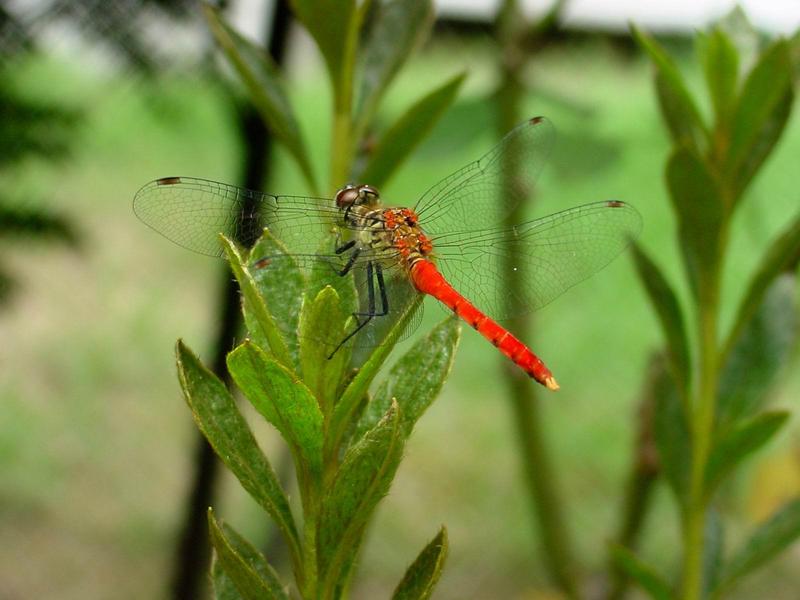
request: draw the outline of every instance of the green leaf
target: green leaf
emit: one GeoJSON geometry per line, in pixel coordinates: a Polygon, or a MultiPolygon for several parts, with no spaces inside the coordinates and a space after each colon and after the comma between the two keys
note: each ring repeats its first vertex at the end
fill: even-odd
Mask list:
{"type": "Polygon", "coordinates": [[[725,344],[723,355],[727,355],[738,342],[745,329],[755,316],[773,282],[778,276],[800,260],[800,213],[798,213],[785,230],[771,243],[752,278],[735,317],[733,326],[725,344]]]}
{"type": "Polygon", "coordinates": [[[357,129],[362,130],[367,123],[371,122],[380,101],[389,85],[402,65],[428,35],[434,20],[434,12],[431,0],[374,0],[372,13],[367,25],[366,39],[361,45],[361,51],[364,58],[363,64],[358,108],[356,111],[357,129]]]}
{"type": "Polygon", "coordinates": [[[691,148],[698,152],[704,147],[708,134],[697,107],[686,86],[684,80],[673,61],[655,39],[634,26],[630,28],[635,39],[642,49],[646,51],[656,67],[656,87],[663,117],[676,145],[683,145],[691,148]]]}
{"type": "Polygon", "coordinates": [[[409,436],[415,423],[438,395],[452,367],[461,332],[460,321],[452,317],[448,317],[417,342],[394,364],[367,407],[353,438],[357,439],[376,424],[389,408],[393,399],[397,401],[401,411],[401,424],[405,439],[409,436]]]}
{"type": "Polygon", "coordinates": [[[633,255],[638,275],[648,295],[651,304],[655,310],[662,328],[669,352],[673,376],[678,385],[682,398],[687,397],[689,384],[691,376],[691,364],[689,352],[689,347],[682,310],[675,293],[659,267],[652,261],[639,244],[633,244],[633,255]]]}
{"type": "Polygon", "coordinates": [[[350,359],[353,344],[349,343],[337,349],[337,347],[355,325],[348,313],[343,310],[337,292],[331,286],[325,286],[314,299],[305,301],[301,315],[300,324],[301,337],[308,341],[301,346],[300,357],[303,379],[316,397],[324,414],[330,414],[350,359]]]}
{"type": "Polygon", "coordinates": [[[700,55],[707,84],[718,124],[725,124],[729,123],[736,97],[738,78],[739,58],[737,50],[728,36],[722,29],[715,28],[708,35],[700,34],[698,38],[700,55]]]}
{"type": "Polygon", "coordinates": [[[442,527],[437,535],[423,550],[414,562],[410,565],[401,581],[392,596],[392,600],[426,600],[430,598],[441,574],[448,551],[448,540],[446,528],[442,527]]]}
{"type": "Polygon", "coordinates": [[[357,409],[361,404],[368,389],[374,378],[401,336],[405,331],[407,324],[421,305],[424,298],[423,294],[418,294],[405,311],[397,320],[384,339],[381,345],[377,347],[350,382],[341,396],[334,410],[329,437],[330,449],[337,449],[345,432],[351,425],[351,419],[357,409]]]}
{"type": "Polygon", "coordinates": [[[331,486],[322,503],[318,534],[318,558],[320,577],[325,583],[323,590],[347,578],[346,570],[351,564],[360,547],[366,525],[378,502],[388,491],[401,458],[404,444],[398,404],[394,401],[384,418],[357,443],[346,452],[341,466],[331,486]]]}
{"type": "MultiPolygon", "coordinates": [[[[307,284],[304,276],[294,256],[288,253],[284,245],[275,238],[269,231],[265,230],[262,236],[251,249],[246,264],[250,265],[248,271],[251,275],[259,295],[263,298],[274,321],[281,331],[294,369],[299,369],[299,345],[298,334],[299,316],[303,302],[303,292],[307,284]],[[271,257],[268,266],[261,268],[251,267],[257,262],[263,260],[267,257],[271,257]]],[[[259,335],[261,329],[253,312],[245,309],[244,316],[246,325],[252,339],[263,348],[269,348],[269,342],[259,335]]]]}
{"type": "Polygon", "coordinates": [[[283,332],[279,329],[274,317],[248,268],[248,256],[243,255],[241,251],[234,242],[221,235],[223,249],[239,285],[243,299],[243,310],[250,334],[257,343],[265,348],[269,348],[278,360],[286,367],[292,368],[292,359],[283,332]]]}
{"type": "Polygon", "coordinates": [[[312,392],[287,369],[268,357],[258,346],[246,341],[227,356],[228,369],[237,385],[257,410],[278,429],[292,450],[301,484],[310,480],[319,486],[323,467],[323,415],[312,392]]]}
{"type": "Polygon", "coordinates": [[[800,498],[791,501],[781,508],[765,523],[758,527],[748,541],[734,555],[728,563],[721,583],[716,591],[717,594],[728,587],[741,578],[762,566],[794,542],[800,535],[800,498]]]}
{"type": "Polygon", "coordinates": [[[789,413],[780,411],[764,413],[741,423],[734,428],[724,433],[715,443],[709,458],[705,475],[705,493],[709,498],[725,478],[742,460],[764,445],[787,421],[789,413]]]}
{"type": "Polygon", "coordinates": [[[672,600],[674,597],[668,584],[654,568],[639,558],[626,548],[618,544],[612,544],[611,548],[612,558],[616,565],[633,580],[654,600],[672,600]]]}
{"type": "Polygon", "coordinates": [[[306,181],[312,190],[316,190],[316,183],[308,154],[282,80],[280,72],[269,56],[259,47],[237,33],[221,18],[218,10],[208,4],[203,4],[203,11],[216,41],[244,83],[256,108],[274,136],[285,146],[297,163],[306,181]]]}
{"type": "Polygon", "coordinates": [[[421,142],[453,102],[465,77],[463,73],[448,80],[412,105],[382,136],[374,152],[369,158],[364,170],[358,179],[380,188],[421,142]]]}
{"type": "Polygon", "coordinates": [[[711,301],[708,296],[717,288],[726,220],[725,207],[717,180],[709,170],[707,165],[695,152],[681,146],[672,153],[668,162],[666,174],[671,200],[678,220],[680,244],[692,291],[701,304],[711,301]]]}
{"type": "Polygon", "coordinates": [[[654,422],[654,431],[662,472],[677,498],[681,507],[685,505],[688,491],[691,454],[691,438],[687,419],[675,382],[668,371],[663,371],[653,378],[653,394],[656,399],[654,422]]]}
{"type": "Polygon", "coordinates": [[[268,460],[259,447],[247,423],[238,410],[231,394],[220,380],[200,363],[197,357],[179,340],[176,347],[178,373],[185,399],[199,428],[224,463],[239,480],[244,488],[266,511],[275,521],[287,541],[295,566],[299,565],[299,545],[297,531],[286,497],[268,460]]]}
{"type": "Polygon", "coordinates": [[[209,508],[208,513],[208,521],[211,541],[216,553],[216,559],[219,564],[243,598],[247,600],[288,600],[289,597],[274,571],[269,565],[264,557],[248,542],[234,530],[227,526],[220,527],[213,514],[213,510],[209,508]]]}
{"type": "Polygon", "coordinates": [[[724,166],[725,178],[734,180],[731,192],[731,200],[736,201],[770,153],[782,133],[790,112],[793,101],[792,80],[792,62],[788,43],[784,40],[778,40],[765,50],[746,78],[733,116],[730,147],[724,166]]]}
{"type": "MultiPolygon", "coordinates": [[[[341,310],[348,315],[357,310],[357,294],[352,270],[344,276],[339,275],[332,264],[321,258],[314,261],[311,268],[308,283],[304,294],[307,299],[314,299],[326,287],[332,287],[336,292],[340,302],[341,310]]],[[[318,250],[319,255],[328,255],[331,251],[331,245],[329,240],[324,240],[318,250]]]]}
{"type": "Polygon", "coordinates": [[[717,418],[721,429],[725,429],[744,417],[754,414],[767,399],[780,374],[791,361],[797,344],[800,327],[798,322],[796,277],[787,273],[766,285],[766,294],[756,312],[748,317],[743,326],[737,326],[738,332],[731,350],[725,352],[720,376],[717,418]]]}
{"type": "Polygon", "coordinates": [[[303,24],[314,39],[326,64],[336,97],[343,93],[350,93],[352,62],[356,45],[361,13],[356,8],[356,0],[289,0],[299,21],[303,24]]]}
{"type": "Polygon", "coordinates": [[[243,596],[238,591],[233,582],[223,569],[219,560],[214,557],[211,569],[211,576],[213,588],[213,595],[215,600],[243,600],[243,596]]]}

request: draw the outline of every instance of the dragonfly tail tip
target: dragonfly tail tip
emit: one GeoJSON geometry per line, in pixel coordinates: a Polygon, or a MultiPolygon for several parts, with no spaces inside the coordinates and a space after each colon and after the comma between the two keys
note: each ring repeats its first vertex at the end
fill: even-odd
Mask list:
{"type": "Polygon", "coordinates": [[[556,391],[560,389],[560,387],[556,380],[553,376],[550,376],[545,379],[544,384],[546,388],[552,391],[556,391]]]}

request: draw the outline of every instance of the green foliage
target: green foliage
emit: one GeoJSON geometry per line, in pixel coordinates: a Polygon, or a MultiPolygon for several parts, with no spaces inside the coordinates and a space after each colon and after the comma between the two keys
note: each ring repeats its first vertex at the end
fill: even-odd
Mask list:
{"type": "Polygon", "coordinates": [[[311,189],[317,188],[308,153],[290,102],[288,98],[282,76],[268,55],[260,48],[234,31],[221,17],[217,10],[206,3],[203,7],[207,21],[217,43],[240,77],[251,97],[255,106],[273,134],[290,152],[311,189]]]}
{"type": "Polygon", "coordinates": [[[724,26],[698,36],[697,47],[713,115],[706,123],[674,62],[653,38],[634,28],[634,36],[656,66],[655,84],[663,117],[672,137],[673,146],[664,174],[678,225],[677,237],[694,306],[692,311],[682,309],[669,283],[650,259],[638,251],[637,270],[661,323],[673,368],[670,379],[662,382],[655,415],[655,433],[663,474],[675,492],[681,507],[684,550],[681,597],[694,600],[712,593],[737,573],[750,571],[800,534],[790,512],[755,536],[756,541],[726,565],[722,545],[722,524],[713,508],[716,490],[745,460],[774,436],[789,418],[787,412],[759,412],[798,341],[795,268],[800,254],[798,217],[773,241],[757,267],[727,335],[719,335],[720,285],[728,247],[731,220],[746,188],[762,167],[783,133],[793,102],[793,66],[790,45],[782,39],[768,44],[753,61],[744,60],[724,26]],[[694,314],[696,348],[689,348],[683,314],[694,314]],[[747,72],[740,75],[740,64],[753,63],[747,72]],[[696,357],[696,365],[689,365],[689,356],[696,357]],[[682,405],[677,390],[685,391],[682,405]]]}
{"type": "Polygon", "coordinates": [[[268,357],[264,351],[251,342],[246,341],[227,356],[228,369],[235,382],[258,412],[280,432],[292,450],[304,500],[311,494],[309,486],[318,487],[321,483],[323,464],[323,415],[317,400],[309,388],[295,378],[287,369],[268,357]]]}
{"type": "MultiPolygon", "coordinates": [[[[359,303],[352,276],[334,276],[329,264],[318,261],[305,271],[277,239],[267,232],[248,253],[226,238],[221,242],[242,293],[242,308],[250,338],[228,355],[228,368],[235,383],[263,417],[281,433],[293,455],[302,501],[304,532],[299,536],[283,492],[225,386],[205,369],[189,351],[179,344],[179,366],[184,392],[199,425],[228,466],[280,526],[291,547],[297,592],[304,598],[339,599],[345,590],[371,514],[390,486],[414,422],[437,395],[449,371],[459,336],[458,326],[448,320],[397,363],[381,387],[374,403],[368,403],[368,389],[421,303],[419,296],[392,323],[379,346],[352,372],[352,343],[338,345],[355,326],[354,312],[359,303]],[[370,418],[357,427],[363,409],[370,418]]],[[[330,191],[353,178],[356,149],[364,147],[385,92],[414,48],[421,44],[431,28],[433,10],[431,0],[379,0],[357,3],[353,0],[291,0],[291,6],[299,22],[307,29],[322,55],[332,85],[330,191]],[[352,112],[358,90],[358,112],[352,112]]],[[[283,77],[269,57],[226,24],[215,9],[204,8],[211,31],[276,140],[287,148],[312,190],[316,191],[316,179],[283,77]]],[[[460,75],[430,91],[403,112],[399,120],[377,139],[374,154],[358,158],[373,186],[385,182],[426,135],[453,102],[464,76],[460,75]]],[[[230,531],[217,527],[212,517],[212,537],[218,557],[211,576],[225,597],[280,597],[265,561],[230,531]]],[[[414,587],[429,594],[442,566],[444,551],[436,558],[424,554],[420,574],[432,559],[436,567],[414,587]]]]}
{"type": "Polygon", "coordinates": [[[689,351],[689,344],[685,327],[685,321],[680,304],[674,291],[660,269],[637,243],[633,247],[633,253],[636,269],[648,295],[649,299],[655,310],[667,342],[673,377],[679,384],[679,389],[683,399],[688,394],[689,384],[691,377],[691,365],[689,351]]]}
{"type": "Polygon", "coordinates": [[[796,277],[790,273],[779,277],[763,290],[765,294],[753,314],[743,321],[738,332],[731,331],[735,343],[730,351],[722,356],[725,360],[720,375],[719,401],[717,418],[719,430],[723,430],[743,419],[750,417],[764,404],[780,373],[786,369],[797,346],[800,316],[797,310],[797,292],[796,277]]]}
{"type": "Polygon", "coordinates": [[[709,457],[705,472],[706,486],[706,494],[710,496],[729,473],[746,457],[769,441],[786,422],[789,416],[788,412],[766,412],[745,421],[740,421],[737,426],[727,431],[716,441],[709,457]]]}
{"type": "Polygon", "coordinates": [[[677,146],[668,162],[666,174],[668,188],[679,225],[679,240],[691,288],[701,304],[715,301],[710,295],[715,293],[723,249],[726,218],[721,190],[710,165],[692,150],[683,146],[677,146]]]}
{"type": "Polygon", "coordinates": [[[794,542],[800,537],[800,498],[788,503],[780,509],[766,522],[757,528],[753,534],[731,558],[726,566],[721,582],[715,591],[719,593],[726,589],[743,577],[764,564],[794,542]]]}
{"type": "MultiPolygon", "coordinates": [[[[338,411],[350,398],[363,400],[369,387],[418,304],[414,304],[345,387],[351,357],[345,346],[329,360],[330,346],[319,339],[341,340],[354,321],[342,308],[337,290],[328,285],[317,291],[323,277],[319,275],[301,278],[305,286],[301,294],[301,315],[298,321],[300,378],[287,354],[282,361],[276,352],[260,347],[254,336],[228,354],[228,369],[237,386],[262,416],[280,432],[293,455],[302,502],[304,530],[300,536],[280,484],[226,387],[180,341],[177,349],[180,380],[187,401],[200,428],[222,460],[280,527],[291,550],[297,589],[304,598],[339,598],[349,579],[370,520],[379,501],[388,492],[413,424],[439,392],[451,366],[460,335],[459,323],[449,317],[397,361],[366,408],[362,428],[356,428],[356,411],[338,411]],[[350,444],[345,444],[344,431],[355,431],[350,444]]],[[[264,558],[231,529],[219,526],[210,513],[211,536],[217,558],[211,574],[221,598],[288,597],[264,558]]],[[[242,287],[243,309],[264,341],[284,351],[287,334],[276,324],[285,308],[266,299],[280,293],[281,280],[260,275],[252,266],[274,242],[267,232],[250,253],[242,251],[226,238],[223,242],[233,270],[242,287]]],[[[445,555],[430,548],[418,560],[414,578],[403,585],[427,598],[441,570],[445,555]]],[[[282,261],[280,252],[262,269],[297,269],[296,264],[282,261]]],[[[338,277],[328,268],[328,278],[338,277]]]]}
{"type": "Polygon", "coordinates": [[[209,533],[216,558],[215,565],[220,566],[214,581],[219,581],[225,595],[234,598],[230,583],[244,600],[288,600],[289,596],[280,582],[277,575],[264,558],[257,550],[231,527],[218,523],[211,508],[208,512],[209,533]]]}
{"type": "Polygon", "coordinates": [[[688,493],[691,452],[689,425],[686,413],[673,379],[668,372],[661,371],[653,382],[653,393],[655,400],[654,430],[656,445],[661,463],[661,470],[683,509],[686,505],[688,493]]]}
{"type": "Polygon", "coordinates": [[[429,132],[442,115],[453,102],[466,75],[460,74],[445,82],[412,105],[383,135],[360,177],[362,181],[367,181],[376,186],[382,186],[394,171],[403,163],[429,132]]]}
{"type": "Polygon", "coordinates": [[[433,6],[431,0],[373,0],[369,17],[369,26],[362,47],[363,62],[356,120],[357,128],[361,129],[371,121],[381,99],[409,54],[427,38],[433,24],[434,16],[433,6]]]}
{"type": "Polygon", "coordinates": [[[426,600],[431,597],[434,588],[439,579],[448,550],[448,539],[446,530],[443,526],[437,535],[423,550],[407,570],[402,580],[392,596],[392,600],[426,600]]]}
{"type": "Polygon", "coordinates": [[[299,562],[299,543],[297,529],[284,492],[266,456],[262,453],[247,423],[238,410],[231,394],[218,378],[201,364],[199,360],[180,340],[176,345],[177,364],[180,383],[187,403],[199,428],[225,464],[239,480],[245,490],[260,504],[276,523],[282,532],[290,548],[296,567],[299,562]]]}
{"type": "Polygon", "coordinates": [[[332,483],[323,497],[319,530],[318,561],[324,589],[333,588],[337,582],[347,577],[347,569],[351,566],[360,545],[366,525],[379,500],[387,493],[401,458],[404,444],[400,420],[399,409],[395,401],[383,418],[348,450],[332,483]]]}
{"type": "Polygon", "coordinates": [[[397,402],[401,412],[400,419],[404,439],[410,436],[413,426],[437,396],[445,379],[449,373],[453,363],[461,332],[460,321],[455,318],[445,320],[417,342],[390,370],[366,408],[358,426],[357,432],[362,434],[374,426],[390,407],[393,401],[397,402]]]}
{"type": "Polygon", "coordinates": [[[619,569],[625,573],[634,581],[654,600],[672,600],[674,597],[666,581],[653,567],[634,555],[631,551],[619,545],[612,545],[611,551],[612,559],[619,569]]]}
{"type": "Polygon", "coordinates": [[[341,384],[344,371],[350,360],[352,345],[346,344],[341,348],[331,358],[330,354],[355,326],[354,320],[346,318],[348,313],[341,305],[337,291],[328,285],[320,291],[317,296],[304,303],[300,322],[300,335],[308,339],[316,339],[318,343],[302,345],[300,357],[303,376],[314,394],[319,400],[321,409],[325,414],[330,415],[337,392],[341,384]]]}

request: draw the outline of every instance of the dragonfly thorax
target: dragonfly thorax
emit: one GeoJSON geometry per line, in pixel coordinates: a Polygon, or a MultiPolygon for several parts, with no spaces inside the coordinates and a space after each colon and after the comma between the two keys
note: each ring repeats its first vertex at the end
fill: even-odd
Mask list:
{"type": "Polygon", "coordinates": [[[415,262],[428,256],[432,251],[432,245],[429,239],[419,226],[417,213],[408,208],[385,208],[381,206],[379,193],[374,187],[367,185],[357,185],[349,184],[337,192],[335,199],[337,207],[344,212],[343,218],[347,227],[357,231],[356,236],[359,247],[368,248],[377,252],[388,252],[393,251],[399,254],[405,265],[410,268],[415,262]]]}

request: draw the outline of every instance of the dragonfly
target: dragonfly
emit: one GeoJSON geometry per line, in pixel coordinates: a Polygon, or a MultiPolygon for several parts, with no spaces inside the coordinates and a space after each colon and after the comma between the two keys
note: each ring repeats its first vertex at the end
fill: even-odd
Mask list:
{"type": "Polygon", "coordinates": [[[412,207],[385,205],[377,189],[366,183],[345,185],[332,198],[274,195],[222,183],[190,177],[165,177],[148,183],[135,194],[133,209],[140,220],[176,244],[202,254],[221,256],[218,233],[253,241],[266,229],[287,248],[286,254],[258,257],[251,266],[266,270],[285,258],[305,267],[327,263],[336,277],[353,277],[359,298],[352,328],[331,354],[354,338],[364,345],[380,343],[377,331],[403,314],[419,294],[431,296],[473,328],[537,382],[554,391],[560,387],[546,363],[502,324],[506,320],[541,307],[607,265],[637,238],[643,222],[635,207],[615,199],[586,204],[518,224],[507,223],[508,216],[532,194],[533,186],[552,147],[553,127],[545,117],[535,117],[517,126],[486,154],[446,177],[424,192],[412,207]]]}

